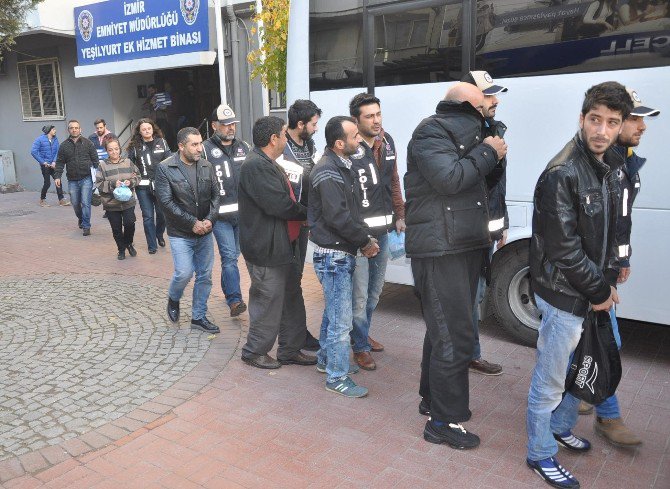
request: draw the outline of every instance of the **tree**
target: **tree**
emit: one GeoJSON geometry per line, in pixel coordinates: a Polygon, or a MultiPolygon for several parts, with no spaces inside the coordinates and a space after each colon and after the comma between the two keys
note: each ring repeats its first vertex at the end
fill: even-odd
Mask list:
{"type": "Polygon", "coordinates": [[[25,17],[28,11],[36,7],[37,4],[44,0],[0,0],[0,60],[2,60],[2,54],[15,43],[15,38],[25,26],[25,17]]]}
{"type": "Polygon", "coordinates": [[[283,93],[286,89],[286,72],[289,5],[289,0],[262,0],[262,9],[254,15],[253,19],[257,26],[252,29],[252,33],[259,32],[260,48],[252,51],[248,54],[247,58],[253,69],[251,74],[252,78],[260,77],[262,84],[268,88],[283,93]]]}

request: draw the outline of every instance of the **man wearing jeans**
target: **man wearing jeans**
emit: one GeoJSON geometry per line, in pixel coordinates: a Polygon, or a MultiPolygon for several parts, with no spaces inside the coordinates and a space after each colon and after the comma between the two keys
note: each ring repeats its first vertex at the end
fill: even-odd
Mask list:
{"type": "Polygon", "coordinates": [[[318,364],[326,373],[326,390],[352,398],[363,397],[368,394],[368,389],[357,385],[349,376],[349,335],[352,328],[352,278],[356,264],[356,253],[359,248],[366,258],[371,258],[379,253],[379,245],[360,215],[360,195],[350,157],[357,152],[360,142],[359,132],[354,118],[338,116],[329,120],[325,129],[327,149],[312,171],[310,179],[311,186],[308,213],[311,240],[315,245],[313,265],[324,292],[325,304],[319,339],[321,347],[317,355],[318,364]]]}
{"type": "Polygon", "coordinates": [[[88,139],[81,136],[80,123],[76,120],[69,120],[68,127],[70,137],[63,142],[58,151],[54,173],[54,181],[58,189],[62,186],[61,177],[65,169],[68,181],[68,189],[73,209],[78,219],[79,228],[83,230],[83,236],[90,236],[90,228],[92,188],[93,183],[91,169],[98,167],[98,155],[92,142],[88,139]]]}
{"type": "Polygon", "coordinates": [[[569,363],[581,336],[583,322],[588,310],[609,311],[620,300],[614,287],[618,273],[615,241],[618,195],[617,173],[622,163],[621,157],[610,149],[621,132],[623,122],[630,114],[632,103],[623,86],[615,82],[605,82],[590,88],[586,93],[579,120],[580,129],[574,138],[551,160],[539,179],[534,194],[533,232],[530,251],[530,270],[535,299],[542,316],[537,345],[537,360],[531,380],[528,399],[527,418],[528,445],[527,464],[551,486],[565,488],[579,488],[578,480],[556,460],[559,445],[576,453],[590,450],[590,442],[571,433],[577,421],[579,400],[571,396],[562,397],[569,363]]]}
{"type": "Polygon", "coordinates": [[[213,251],[212,228],[218,213],[219,188],[211,165],[207,160],[201,159],[202,149],[202,138],[197,128],[187,127],[180,130],[177,136],[179,151],[160,163],[156,171],[155,192],[164,213],[174,267],[174,273],[169,286],[167,312],[169,319],[174,323],[178,323],[180,310],[179,303],[185,288],[195,272],[193,291],[191,328],[210,333],[218,333],[220,329],[206,318],[208,300],[212,284],[211,275],[214,258],[213,251]]]}
{"type": "Polygon", "coordinates": [[[356,120],[362,141],[359,150],[351,157],[353,168],[361,193],[361,214],[371,233],[378,241],[380,251],[373,259],[358,255],[353,280],[353,328],[351,334],[355,362],[364,370],[376,370],[376,364],[369,351],[379,352],[384,350],[383,345],[373,340],[369,335],[372,314],[376,307],[384,284],[386,268],[389,256],[388,243],[388,232],[392,230],[399,233],[405,230],[405,212],[397,168],[396,150],[393,138],[383,130],[380,100],[372,94],[360,93],[349,102],[350,115],[356,120]]]}
{"type": "Polygon", "coordinates": [[[221,262],[221,287],[226,299],[230,312],[231,317],[235,317],[246,311],[247,306],[243,300],[240,285],[240,275],[238,267],[238,259],[240,254],[239,233],[238,188],[240,169],[250,149],[249,144],[242,140],[236,138],[236,124],[239,122],[229,105],[221,104],[213,111],[211,124],[214,134],[203,143],[204,156],[213,166],[219,187],[219,218],[212,229],[218,246],[221,262]]]}

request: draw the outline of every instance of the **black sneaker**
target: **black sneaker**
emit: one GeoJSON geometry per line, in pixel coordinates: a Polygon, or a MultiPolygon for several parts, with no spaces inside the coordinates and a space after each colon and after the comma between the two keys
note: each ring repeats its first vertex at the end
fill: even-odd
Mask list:
{"type": "Polygon", "coordinates": [[[135,257],[137,254],[137,252],[132,243],[127,246],[127,249],[131,257],[135,257]]]}
{"type": "Polygon", "coordinates": [[[580,484],[576,478],[571,473],[561,466],[554,456],[543,460],[537,461],[526,460],[528,466],[535,472],[545,481],[552,486],[563,489],[580,489],[580,484]]]}
{"type": "Polygon", "coordinates": [[[553,433],[553,436],[558,443],[560,445],[572,451],[579,452],[585,452],[591,449],[591,443],[587,439],[578,437],[574,435],[571,431],[567,431],[567,432],[560,434],[553,433]]]}
{"type": "Polygon", "coordinates": [[[320,345],[319,340],[313,337],[309,331],[306,332],[305,342],[302,348],[303,350],[312,351],[317,351],[320,349],[320,345]]]}
{"type": "Polygon", "coordinates": [[[157,250],[155,249],[149,249],[148,252],[150,254],[156,254],[157,252],[157,250]]]}
{"type": "Polygon", "coordinates": [[[192,319],[191,324],[191,329],[198,330],[208,333],[214,334],[220,332],[219,327],[212,323],[205,317],[201,319],[192,319]]]}
{"type": "Polygon", "coordinates": [[[174,323],[178,323],[179,321],[180,310],[179,301],[173,301],[169,297],[167,307],[167,313],[170,321],[174,323]]]}
{"type": "Polygon", "coordinates": [[[445,423],[443,426],[437,427],[430,418],[426,423],[424,431],[424,439],[429,442],[437,444],[447,444],[451,447],[457,449],[472,449],[478,447],[480,443],[479,437],[473,433],[467,432],[461,424],[451,423],[445,423]]]}
{"type": "Polygon", "coordinates": [[[117,255],[117,259],[120,260],[124,260],[125,258],[125,250],[119,250],[117,255]]]}
{"type": "Polygon", "coordinates": [[[164,239],[161,235],[160,237],[157,237],[157,242],[160,247],[165,247],[165,243],[166,244],[164,239]]]}
{"type": "Polygon", "coordinates": [[[84,228],[83,231],[83,236],[89,236],[91,233],[90,228],[84,228]]]}
{"type": "Polygon", "coordinates": [[[429,416],[430,414],[430,402],[423,398],[422,399],[419,405],[419,413],[422,415],[429,416]]]}
{"type": "Polygon", "coordinates": [[[78,219],[78,227],[81,229],[83,229],[82,220],[80,219],[78,219]]]}

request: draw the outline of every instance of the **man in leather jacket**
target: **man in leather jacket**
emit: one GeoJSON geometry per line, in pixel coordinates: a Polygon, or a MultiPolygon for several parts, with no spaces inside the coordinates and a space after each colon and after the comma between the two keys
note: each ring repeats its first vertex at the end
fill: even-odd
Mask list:
{"type": "Polygon", "coordinates": [[[485,178],[506,154],[506,145],[500,137],[482,138],[483,117],[481,112],[484,96],[477,87],[460,81],[448,91],[445,99],[439,103],[435,114],[425,119],[417,126],[408,145],[407,170],[404,179],[406,194],[406,254],[410,258],[416,293],[420,298],[427,329],[424,344],[420,388],[422,399],[419,409],[422,414],[431,413],[424,430],[424,438],[431,443],[445,443],[457,449],[476,448],[480,439],[474,434],[467,432],[460,423],[470,419],[468,370],[474,347],[474,332],[472,314],[484,253],[491,245],[488,223],[487,194],[485,178]]]}
{"type": "Polygon", "coordinates": [[[577,419],[579,402],[572,396],[562,397],[569,361],[580,339],[583,322],[588,310],[609,311],[619,301],[615,286],[618,270],[615,249],[616,208],[618,201],[617,172],[622,160],[611,150],[633,105],[623,86],[615,82],[605,82],[590,88],[586,93],[579,120],[580,131],[549,163],[539,178],[535,189],[530,256],[530,271],[536,304],[542,315],[537,346],[537,359],[530,385],[527,415],[528,449],[527,465],[554,487],[579,488],[579,481],[559,464],[555,457],[559,444],[573,451],[582,452],[590,449],[590,442],[571,434],[577,419]]]}

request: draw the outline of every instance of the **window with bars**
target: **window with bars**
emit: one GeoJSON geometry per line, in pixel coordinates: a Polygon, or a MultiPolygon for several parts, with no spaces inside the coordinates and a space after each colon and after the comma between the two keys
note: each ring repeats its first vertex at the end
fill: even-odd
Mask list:
{"type": "Polygon", "coordinates": [[[61,119],[65,118],[59,63],[55,58],[17,63],[23,114],[23,120],[38,120],[61,119]]]}

